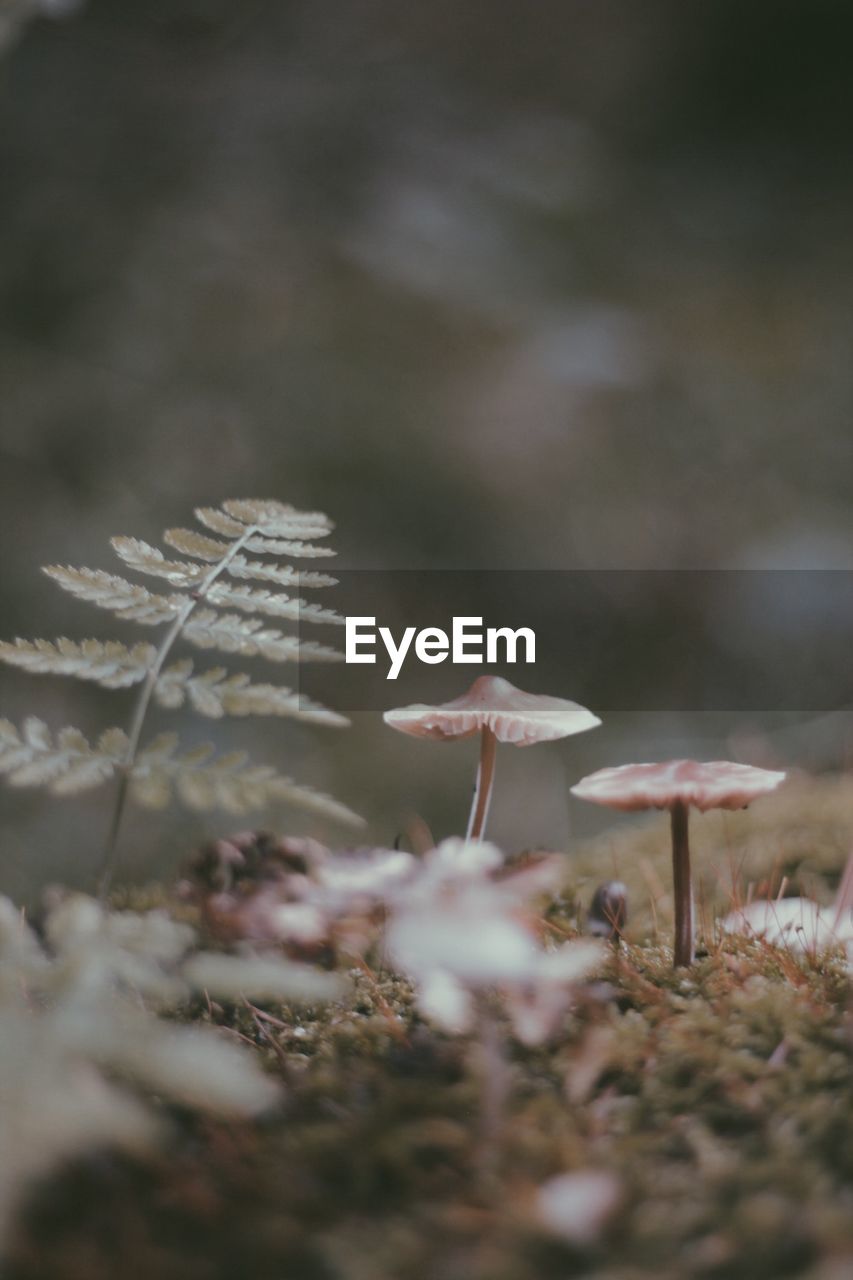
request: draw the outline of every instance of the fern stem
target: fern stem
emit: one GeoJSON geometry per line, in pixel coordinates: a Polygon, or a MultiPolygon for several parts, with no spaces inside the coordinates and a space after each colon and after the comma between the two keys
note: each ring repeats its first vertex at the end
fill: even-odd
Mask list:
{"type": "Polygon", "coordinates": [[[169,653],[180,636],[190,616],[199,604],[203,602],[210,588],[249,539],[260,532],[260,525],[251,525],[232,543],[227,552],[210,570],[188,598],[161,641],[154,660],[139,691],[128,731],[128,747],[121,768],[111,820],[98,882],[98,896],[101,901],[105,900],[110,888],[117,864],[118,839],[144,724],[156,684],[169,653]]]}

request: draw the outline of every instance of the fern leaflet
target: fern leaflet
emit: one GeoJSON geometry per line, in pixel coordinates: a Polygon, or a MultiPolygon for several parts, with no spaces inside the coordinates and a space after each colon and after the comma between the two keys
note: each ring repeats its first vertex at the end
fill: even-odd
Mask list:
{"type": "Polygon", "coordinates": [[[261,614],[301,624],[342,624],[341,615],[296,596],[232,583],[230,579],[254,579],[280,587],[317,588],[334,585],[332,576],[279,563],[274,557],[317,558],[335,553],[316,541],[329,535],[333,524],[321,513],[300,511],[274,500],[236,499],[195,513],[200,524],[217,537],[189,529],[168,529],[163,537],[166,544],[188,560],[169,559],[160,549],[134,537],[115,537],[111,545],[129,570],[166,580],[173,592],[159,595],[125,578],[100,570],[52,565],[45,570],[62,589],[123,619],[149,626],[169,624],[159,644],[69,639],[0,642],[0,660],[33,673],[71,676],[114,689],[139,687],[128,731],[109,729],[92,745],[77,729],[64,728],[54,736],[40,720],[30,717],[19,732],[9,721],[0,721],[0,771],[15,786],[44,786],[56,794],[73,793],[117,777],[118,789],[105,858],[103,888],[112,874],[119,829],[128,793],[147,804],[163,804],[175,794],[192,808],[221,807],[237,813],[282,801],[343,822],[361,821],[336,800],[279,774],[270,766],[252,764],[243,753],[215,757],[212,744],[182,753],[174,735],[161,736],[143,750],[140,737],[152,701],[167,709],[188,705],[208,718],[256,715],[288,717],[314,724],[345,726],[347,719],[284,686],[252,681],[247,674],[216,667],[197,673],[188,658],[165,665],[177,642],[275,662],[338,661],[344,656],[333,648],[266,625],[261,614]],[[245,552],[269,558],[249,559],[245,552]]]}

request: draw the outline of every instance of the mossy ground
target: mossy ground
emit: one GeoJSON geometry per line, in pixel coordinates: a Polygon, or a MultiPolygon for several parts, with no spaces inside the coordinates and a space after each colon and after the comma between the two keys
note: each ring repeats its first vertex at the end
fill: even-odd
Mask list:
{"type": "MultiPolygon", "coordinates": [[[[352,999],[333,1010],[195,1010],[254,1043],[287,1089],[282,1110],[259,1126],[227,1125],[178,1116],[173,1147],[156,1160],[142,1165],[103,1154],[56,1176],[35,1195],[14,1244],[9,1280],[100,1280],[101,1276],[173,1280],[559,1280],[576,1274],[603,1280],[842,1279],[853,1274],[853,1071],[848,976],[840,958],[795,957],[757,943],[709,937],[693,971],[674,973],[665,943],[633,941],[616,951],[548,1048],[507,1047],[512,1088],[497,1140],[484,1139],[471,1041],[441,1035],[419,1020],[408,985],[385,973],[352,972],[352,999]],[[591,1167],[611,1171],[623,1187],[621,1204],[594,1247],[577,1248],[550,1237],[536,1221],[535,1188],[552,1175],[591,1167]]],[[[828,898],[843,864],[852,811],[846,786],[826,784],[809,793],[807,818],[787,798],[752,814],[694,824],[707,912],[725,905],[732,889],[726,868],[739,868],[739,888],[788,875],[789,891],[805,887],[828,898]]],[[[557,936],[577,929],[577,899],[588,900],[590,881],[618,873],[632,888],[633,938],[667,934],[666,865],[666,838],[660,820],[582,849],[570,866],[566,894],[549,911],[546,924],[557,936]]]]}

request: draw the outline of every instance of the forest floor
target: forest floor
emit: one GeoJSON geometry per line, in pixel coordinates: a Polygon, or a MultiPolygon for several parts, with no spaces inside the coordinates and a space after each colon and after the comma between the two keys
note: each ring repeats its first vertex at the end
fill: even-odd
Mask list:
{"type": "Polygon", "coordinates": [[[104,1153],[76,1163],[41,1185],[16,1231],[6,1273],[9,1280],[538,1280],[583,1276],[603,1280],[782,1280],[845,1280],[853,1274],[853,1046],[848,972],[842,956],[808,957],[731,936],[720,940],[709,921],[748,894],[806,892],[828,902],[846,858],[853,808],[849,783],[826,782],[741,814],[694,821],[704,936],[695,968],[673,972],[666,943],[670,912],[664,819],[627,826],[578,850],[567,862],[566,891],[548,909],[542,925],[557,938],[577,933],[594,883],[618,874],[629,886],[632,908],[628,943],[616,948],[548,1046],[529,1050],[505,1040],[508,1096],[499,1125],[485,1131],[476,1042],[436,1032],[418,1016],[410,986],[387,972],[353,971],[351,1000],[323,1010],[197,1007],[193,1014],[253,1043],[285,1087],[283,1107],[260,1123],[222,1124],[176,1112],[170,1149],[144,1162],[104,1153]],[[542,1221],[538,1188],[556,1175],[592,1170],[608,1173],[614,1201],[589,1238],[562,1239],[542,1221]]]}

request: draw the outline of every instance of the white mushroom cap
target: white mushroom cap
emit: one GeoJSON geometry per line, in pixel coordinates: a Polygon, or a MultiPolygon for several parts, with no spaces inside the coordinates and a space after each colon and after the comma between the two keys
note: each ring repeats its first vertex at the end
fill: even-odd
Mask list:
{"type": "Polygon", "coordinates": [[[576,1245],[587,1246],[595,1243],[618,1208],[623,1197],[622,1186],[612,1173],[602,1170],[585,1169],[553,1177],[539,1188],[535,1203],[536,1215],[542,1225],[552,1234],[576,1245]]]}
{"type": "Polygon", "coordinates": [[[677,760],[668,762],[637,764],[606,768],[587,776],[571,789],[573,794],[595,803],[626,811],[672,808],[678,802],[704,811],[716,808],[729,809],[743,808],[752,801],[775,790],[784,781],[786,773],[726,761],[698,762],[690,760],[677,760]]]}
{"type": "Polygon", "coordinates": [[[835,913],[833,908],[820,909],[814,901],[800,898],[784,898],[777,900],[757,900],[729,914],[719,922],[723,932],[763,938],[776,946],[790,946],[793,950],[804,951],[823,949],[848,940],[853,934],[850,923],[842,920],[840,927],[834,927],[835,913]]]}
{"type": "Polygon", "coordinates": [[[499,741],[522,746],[561,738],[596,727],[601,720],[585,708],[573,702],[549,696],[526,693],[499,676],[480,676],[465,694],[449,703],[433,706],[418,704],[386,712],[383,720],[392,727],[414,736],[444,740],[466,738],[488,727],[499,741]]]}

